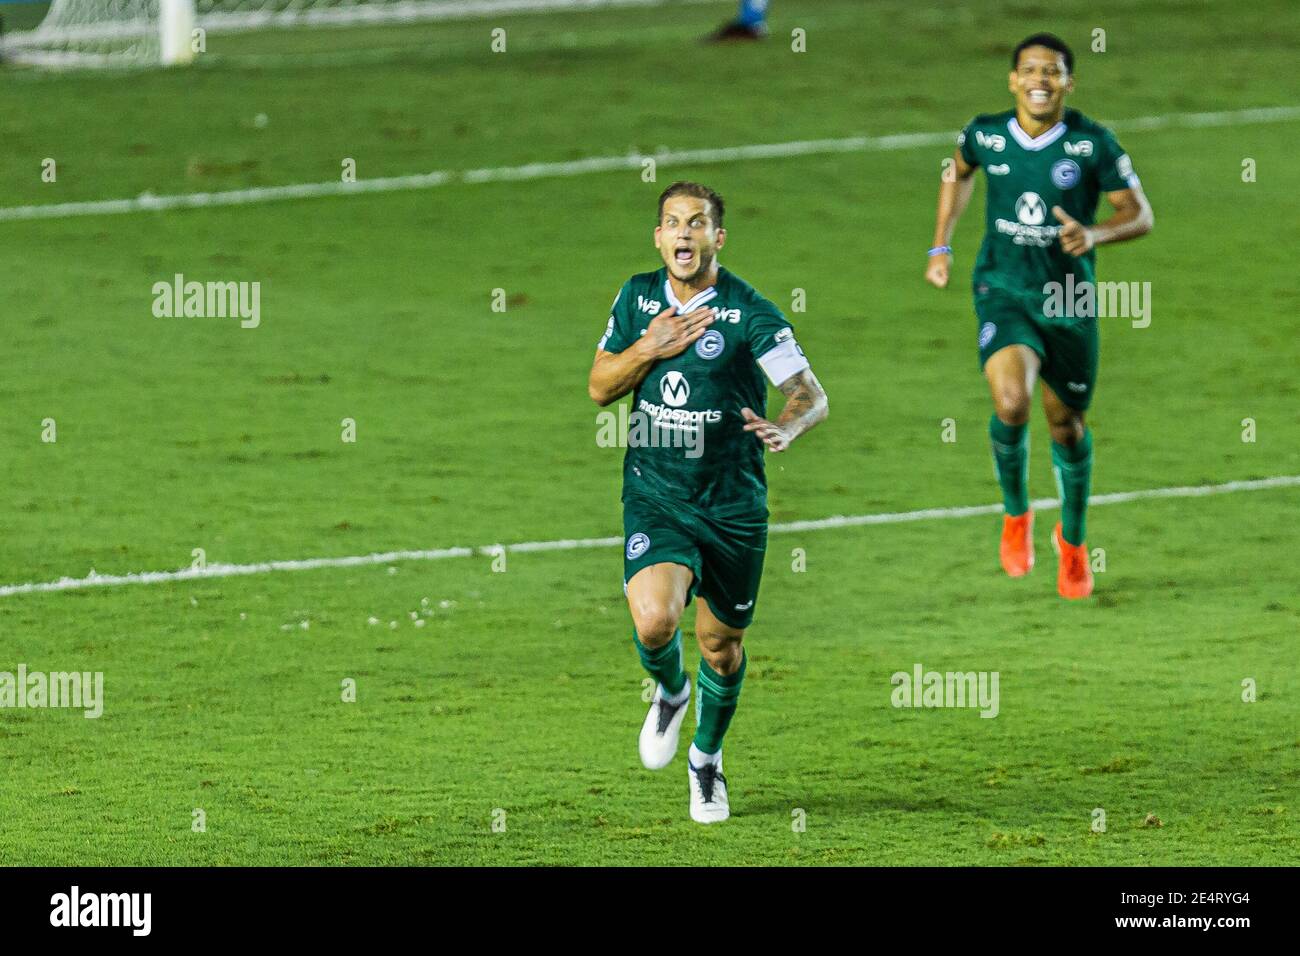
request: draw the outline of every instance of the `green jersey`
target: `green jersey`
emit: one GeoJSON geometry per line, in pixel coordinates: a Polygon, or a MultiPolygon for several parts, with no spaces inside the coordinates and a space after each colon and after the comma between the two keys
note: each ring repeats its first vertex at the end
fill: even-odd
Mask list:
{"type": "Polygon", "coordinates": [[[674,306],[682,316],[705,305],[714,309],[715,320],[700,338],[678,355],[657,361],[633,394],[624,465],[624,497],[641,496],[695,507],[715,516],[766,515],[766,489],[762,441],[744,429],[742,407],[766,417],[766,375],[776,386],[809,366],[793,337],[793,329],[778,308],[729,271],[719,267],[716,283],[684,303],[677,301],[664,269],[632,276],[619,291],[598,349],[617,354],[632,345],[660,312],[674,306]]]}
{"type": "Polygon", "coordinates": [[[1043,297],[1045,283],[1066,283],[1066,275],[1073,274],[1075,284],[1095,281],[1095,251],[1076,258],[1063,251],[1058,240],[1061,224],[1051,212],[1055,205],[1086,226],[1094,224],[1100,193],[1134,188],[1139,184],[1130,160],[1109,130],[1072,109],[1065,110],[1061,121],[1038,137],[1030,137],[1019,125],[1014,111],[976,116],[957,138],[964,162],[984,169],[987,182],[986,232],[971,279],[977,292],[999,289],[1030,297],[1043,297]]]}

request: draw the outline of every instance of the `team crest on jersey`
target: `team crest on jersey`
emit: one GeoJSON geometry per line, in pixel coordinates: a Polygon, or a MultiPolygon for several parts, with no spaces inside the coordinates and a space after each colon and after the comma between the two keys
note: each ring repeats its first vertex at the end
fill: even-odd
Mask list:
{"type": "Polygon", "coordinates": [[[995,324],[991,322],[985,322],[981,327],[979,333],[979,346],[982,350],[990,343],[996,334],[997,328],[995,324]]]}
{"type": "Polygon", "coordinates": [[[695,342],[695,350],[700,359],[711,360],[721,355],[725,347],[725,339],[722,333],[717,330],[709,329],[695,342]]]}
{"type": "Polygon", "coordinates": [[[1070,189],[1080,181],[1081,173],[1079,165],[1071,159],[1060,159],[1051,168],[1050,174],[1053,183],[1060,189],[1070,189]]]}
{"type": "Polygon", "coordinates": [[[665,373],[660,382],[661,398],[665,405],[675,408],[679,408],[685,405],[689,399],[690,393],[690,387],[688,381],[680,371],[672,370],[665,373]]]}
{"type": "Polygon", "coordinates": [[[634,560],[646,553],[650,546],[650,539],[645,533],[637,532],[628,539],[626,547],[626,556],[628,560],[634,560]]]}
{"type": "Polygon", "coordinates": [[[1041,225],[1046,217],[1046,206],[1040,195],[1034,192],[1024,192],[1016,200],[1015,209],[1018,220],[1023,224],[1033,226],[1041,225]]]}

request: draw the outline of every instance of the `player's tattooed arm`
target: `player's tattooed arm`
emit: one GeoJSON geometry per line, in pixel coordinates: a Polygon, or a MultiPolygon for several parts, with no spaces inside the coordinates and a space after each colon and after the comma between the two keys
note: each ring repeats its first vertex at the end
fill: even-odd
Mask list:
{"type": "Polygon", "coordinates": [[[714,309],[702,307],[686,315],[677,315],[675,308],[670,308],[653,319],[642,336],[631,346],[617,354],[598,349],[589,377],[589,396],[600,406],[607,406],[637,388],[657,361],[678,355],[697,340],[715,320],[714,309]]]}
{"type": "Polygon", "coordinates": [[[811,369],[807,368],[786,380],[779,388],[787,399],[779,418],[774,422],[759,417],[749,407],[741,410],[746,423],[743,430],[753,432],[773,452],[782,452],[799,436],[825,419],[828,414],[828,397],[811,369]]]}
{"type": "Polygon", "coordinates": [[[1085,226],[1070,216],[1059,206],[1053,207],[1053,213],[1062,226],[1059,236],[1063,251],[1075,257],[1083,255],[1097,245],[1123,241],[1139,237],[1150,232],[1154,224],[1152,208],[1139,185],[1132,188],[1105,193],[1116,213],[1106,222],[1091,226],[1085,226]]]}
{"type": "MultiPolygon", "coordinates": [[[[969,203],[973,192],[975,167],[966,163],[959,148],[954,154],[950,164],[946,163],[941,179],[936,217],[936,224],[932,248],[949,247],[955,226],[969,203]]],[[[928,257],[925,279],[938,288],[946,288],[949,280],[952,258],[951,253],[938,253],[928,257]]]]}

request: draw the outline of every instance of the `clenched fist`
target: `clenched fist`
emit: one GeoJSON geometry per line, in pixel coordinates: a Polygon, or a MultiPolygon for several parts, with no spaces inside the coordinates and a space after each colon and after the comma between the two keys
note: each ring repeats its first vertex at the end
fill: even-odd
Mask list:
{"type": "Polygon", "coordinates": [[[941,253],[930,257],[926,268],[925,277],[926,281],[938,288],[943,289],[948,285],[952,260],[951,254],[941,253]]]}

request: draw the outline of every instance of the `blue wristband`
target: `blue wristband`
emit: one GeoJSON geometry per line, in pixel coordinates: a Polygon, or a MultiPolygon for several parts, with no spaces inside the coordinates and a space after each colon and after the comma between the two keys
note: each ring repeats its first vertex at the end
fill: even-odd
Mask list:
{"type": "Polygon", "coordinates": [[[951,255],[953,251],[951,246],[947,245],[934,247],[928,250],[928,256],[931,257],[944,254],[951,255]]]}

